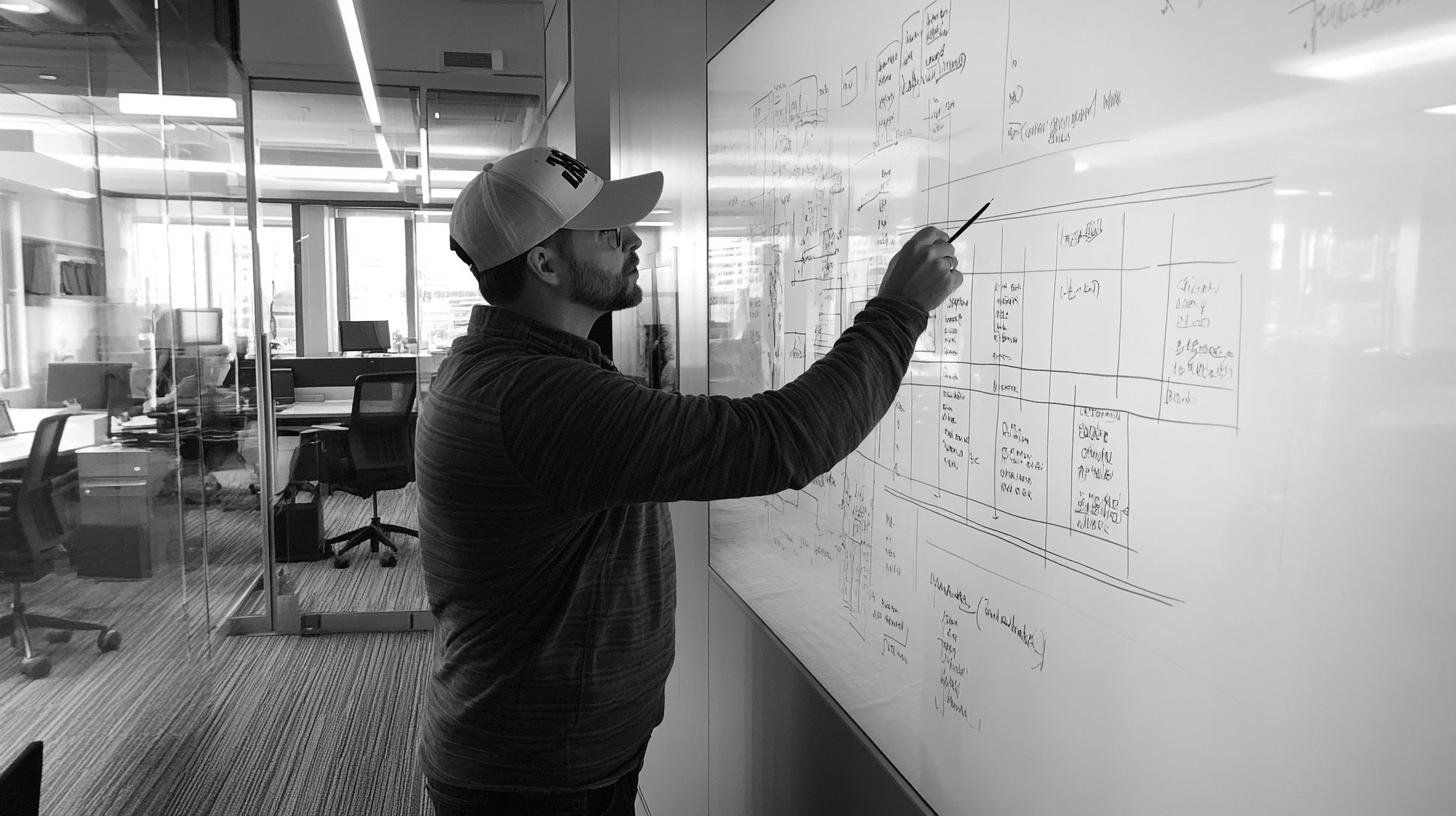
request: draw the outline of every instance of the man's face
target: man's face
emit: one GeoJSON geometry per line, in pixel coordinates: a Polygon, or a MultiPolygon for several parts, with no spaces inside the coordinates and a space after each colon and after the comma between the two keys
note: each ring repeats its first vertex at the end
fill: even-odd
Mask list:
{"type": "Polygon", "coordinates": [[[568,298],[574,303],[603,311],[615,311],[630,308],[642,302],[643,294],[637,280],[637,249],[641,244],[640,237],[629,227],[622,227],[619,234],[617,230],[595,231],[570,231],[564,254],[568,262],[569,280],[568,298]]]}

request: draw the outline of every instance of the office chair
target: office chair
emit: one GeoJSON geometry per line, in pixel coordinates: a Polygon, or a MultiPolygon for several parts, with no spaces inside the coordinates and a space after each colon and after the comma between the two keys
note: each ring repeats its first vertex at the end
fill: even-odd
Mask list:
{"type": "Polygon", "coordinates": [[[51,667],[49,657],[33,650],[30,634],[31,627],[57,630],[47,634],[47,640],[58,643],[69,640],[73,630],[98,630],[97,647],[105,653],[120,648],[120,633],[106,625],[32,614],[27,611],[22,594],[22,584],[40,579],[52,571],[54,559],[65,532],[52,497],[57,488],[75,477],[74,469],[57,474],[58,453],[67,414],[44,417],[37,428],[22,479],[0,479],[0,575],[14,586],[11,612],[0,618],[0,636],[9,635],[14,648],[22,651],[21,670],[28,678],[46,677],[51,667]]]}
{"type": "Polygon", "coordinates": [[[0,804],[0,812],[17,816],[39,816],[42,786],[44,743],[40,739],[27,744],[0,773],[0,804]]]}
{"type": "Polygon", "coordinates": [[[411,416],[415,395],[416,381],[414,372],[361,373],[355,380],[354,398],[347,432],[346,455],[330,457],[328,482],[339,490],[373,500],[373,516],[369,525],[329,538],[328,544],[345,541],[345,545],[334,552],[333,565],[337,568],[348,568],[347,552],[362,543],[369,542],[371,553],[380,552],[380,566],[391,567],[397,563],[397,547],[387,535],[392,532],[418,537],[418,530],[382,522],[378,510],[377,491],[402,488],[414,479],[411,416]]]}

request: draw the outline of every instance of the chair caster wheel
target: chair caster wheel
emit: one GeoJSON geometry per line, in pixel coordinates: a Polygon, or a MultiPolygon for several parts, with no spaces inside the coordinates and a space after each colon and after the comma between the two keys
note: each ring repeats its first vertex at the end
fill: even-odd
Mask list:
{"type": "Polygon", "coordinates": [[[57,643],[69,642],[72,638],[72,630],[50,630],[45,633],[44,637],[48,642],[57,643]]]}
{"type": "Polygon", "coordinates": [[[119,631],[111,628],[100,630],[97,637],[97,645],[99,650],[103,652],[117,651],[121,645],[121,635],[119,631]]]}
{"type": "Polygon", "coordinates": [[[337,569],[344,569],[349,567],[350,563],[347,559],[336,555],[332,560],[333,567],[337,569]]]}
{"type": "Polygon", "coordinates": [[[32,657],[22,659],[20,667],[22,674],[32,679],[37,679],[45,677],[50,673],[51,667],[50,659],[44,655],[37,655],[32,657]]]}
{"type": "Polygon", "coordinates": [[[397,558],[395,554],[390,552],[386,552],[380,555],[379,563],[383,567],[394,567],[397,563],[397,558]]]}

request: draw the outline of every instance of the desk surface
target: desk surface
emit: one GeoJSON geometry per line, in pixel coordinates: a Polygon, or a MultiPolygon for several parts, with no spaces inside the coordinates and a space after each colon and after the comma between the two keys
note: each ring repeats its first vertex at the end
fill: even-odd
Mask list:
{"type": "MultiPolygon", "coordinates": [[[[352,397],[348,399],[338,399],[318,401],[300,401],[275,414],[276,425],[292,427],[332,422],[345,423],[350,419],[352,408],[352,397]]],[[[418,414],[418,400],[416,402],[411,414],[418,414]]]]}
{"type": "Polygon", "coordinates": [[[348,418],[352,410],[352,398],[340,400],[300,401],[278,411],[275,415],[281,420],[293,417],[307,418],[314,420],[320,417],[339,417],[348,418]]]}
{"type": "MultiPolygon", "coordinates": [[[[350,419],[352,408],[352,398],[316,401],[301,401],[278,410],[275,414],[276,425],[281,428],[296,429],[319,424],[345,423],[350,419]]],[[[155,420],[143,417],[130,420],[121,429],[138,435],[156,431],[157,425],[155,420]]],[[[256,416],[252,408],[242,408],[242,415],[252,418],[256,416]]],[[[202,429],[205,435],[209,425],[209,418],[205,414],[202,419],[202,429]]],[[[213,419],[217,420],[227,412],[218,412],[213,419]]]]}
{"type": "MultiPolygon", "coordinates": [[[[0,469],[12,469],[21,466],[28,460],[34,432],[44,417],[63,412],[53,408],[11,408],[10,412],[13,423],[18,432],[15,436],[0,438],[0,469]]],[[[95,444],[106,439],[108,418],[104,412],[83,412],[72,416],[67,422],[62,437],[60,448],[61,452],[72,452],[79,448],[95,444]]]]}

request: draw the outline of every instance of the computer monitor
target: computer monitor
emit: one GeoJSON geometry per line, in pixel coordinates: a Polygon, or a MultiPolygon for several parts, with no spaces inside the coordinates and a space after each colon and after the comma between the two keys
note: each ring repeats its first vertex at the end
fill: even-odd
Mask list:
{"type": "Polygon", "coordinates": [[[270,381],[272,400],[275,405],[292,405],[295,401],[295,384],[292,370],[288,368],[272,368],[270,372],[270,381]]]}
{"type": "Polygon", "coordinates": [[[218,308],[178,308],[173,310],[173,326],[176,345],[181,347],[222,344],[223,330],[222,310],[218,308]]]}
{"type": "MultiPolygon", "coordinates": [[[[294,373],[291,368],[283,367],[270,368],[270,380],[272,399],[275,404],[288,405],[295,403],[295,386],[294,373]]],[[[238,379],[239,387],[250,400],[256,402],[256,367],[252,365],[239,368],[238,379]]]]}
{"type": "Polygon", "coordinates": [[[391,344],[390,339],[389,322],[386,320],[350,321],[339,321],[340,351],[382,352],[387,351],[391,344]]]}
{"type": "Polygon", "coordinates": [[[59,407],[68,400],[76,400],[83,409],[104,410],[114,413],[131,407],[130,378],[131,363],[102,362],[49,363],[46,384],[46,402],[49,407],[59,407]]]}

